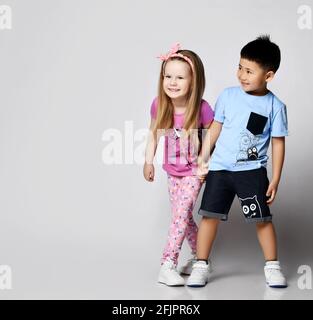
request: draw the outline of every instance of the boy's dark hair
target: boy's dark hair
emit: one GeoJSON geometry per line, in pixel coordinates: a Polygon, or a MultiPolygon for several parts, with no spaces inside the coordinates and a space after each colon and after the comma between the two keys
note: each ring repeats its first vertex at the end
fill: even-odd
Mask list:
{"type": "Polygon", "coordinates": [[[275,73],[278,69],[280,65],[281,56],[279,47],[275,43],[271,42],[269,35],[261,35],[255,40],[250,42],[243,47],[240,52],[241,58],[256,62],[264,69],[268,71],[272,71],[275,73]]]}

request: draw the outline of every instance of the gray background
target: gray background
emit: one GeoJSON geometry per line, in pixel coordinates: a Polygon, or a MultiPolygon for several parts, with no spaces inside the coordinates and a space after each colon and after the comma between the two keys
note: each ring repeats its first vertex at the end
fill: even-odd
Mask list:
{"type": "MultiPolygon", "coordinates": [[[[299,265],[313,266],[312,203],[312,118],[313,30],[300,30],[297,25],[299,4],[313,5],[313,1],[203,1],[190,2],[186,0],[130,1],[35,0],[19,1],[8,0],[4,3],[12,7],[12,30],[0,30],[1,97],[0,114],[0,265],[10,265],[13,273],[13,290],[0,290],[0,299],[55,299],[241,299],[313,299],[312,290],[300,290],[297,285],[299,265]],[[211,283],[203,289],[169,288],[156,283],[160,259],[170,220],[170,211],[165,172],[157,165],[155,183],[149,184],[143,178],[141,165],[105,165],[102,160],[102,152],[107,143],[101,140],[103,132],[111,127],[123,132],[126,119],[134,122],[134,130],[147,128],[149,121],[149,108],[156,91],[160,62],[154,57],[169,50],[172,43],[179,41],[183,46],[198,53],[205,65],[207,81],[205,97],[213,106],[218,95],[226,86],[237,85],[236,72],[241,46],[262,33],[269,33],[282,50],[281,67],[270,87],[288,106],[290,136],[287,140],[286,162],[278,196],[272,208],[278,233],[280,257],[291,286],[285,291],[266,290],[263,277],[263,258],[257,242],[254,226],[246,225],[235,200],[229,223],[221,224],[212,257],[215,271],[211,283]]],[[[180,263],[189,257],[188,247],[184,245],[180,263]]]]}

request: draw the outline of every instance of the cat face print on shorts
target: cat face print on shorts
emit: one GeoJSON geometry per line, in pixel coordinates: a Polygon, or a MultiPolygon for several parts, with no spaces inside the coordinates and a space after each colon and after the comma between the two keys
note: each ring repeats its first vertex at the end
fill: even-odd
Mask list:
{"type": "Polygon", "coordinates": [[[242,208],[245,218],[249,219],[254,218],[262,218],[262,213],[260,205],[257,199],[257,197],[256,195],[252,197],[243,198],[245,199],[239,198],[242,208]]]}

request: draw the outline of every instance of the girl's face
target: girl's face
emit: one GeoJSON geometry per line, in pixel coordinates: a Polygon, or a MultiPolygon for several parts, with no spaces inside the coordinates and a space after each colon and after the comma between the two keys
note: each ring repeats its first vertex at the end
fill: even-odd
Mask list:
{"type": "Polygon", "coordinates": [[[191,70],[189,64],[185,62],[178,60],[171,60],[166,63],[164,72],[163,87],[166,94],[173,100],[178,101],[185,100],[189,93],[192,79],[191,74],[191,70]]]}

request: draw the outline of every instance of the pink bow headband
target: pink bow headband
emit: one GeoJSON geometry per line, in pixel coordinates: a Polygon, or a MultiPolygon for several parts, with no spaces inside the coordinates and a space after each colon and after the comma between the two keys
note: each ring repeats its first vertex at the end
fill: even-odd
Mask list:
{"type": "Polygon", "coordinates": [[[167,54],[163,55],[158,55],[160,56],[156,57],[163,61],[167,61],[169,59],[173,57],[179,57],[183,59],[187,62],[188,62],[191,67],[192,70],[194,70],[193,64],[190,58],[187,57],[180,53],[177,53],[178,50],[180,50],[180,45],[179,43],[175,43],[171,48],[169,52],[167,54]]]}

